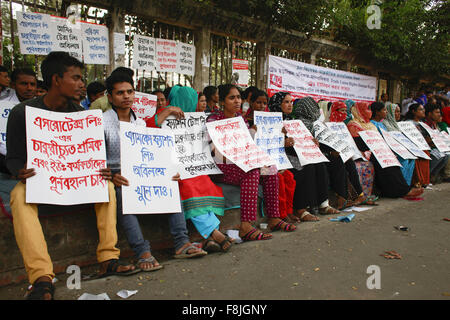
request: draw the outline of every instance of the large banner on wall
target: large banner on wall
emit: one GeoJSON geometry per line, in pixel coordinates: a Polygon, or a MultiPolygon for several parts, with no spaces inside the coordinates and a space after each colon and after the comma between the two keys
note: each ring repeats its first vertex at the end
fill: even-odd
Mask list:
{"type": "Polygon", "coordinates": [[[315,100],[324,99],[331,101],[350,99],[357,101],[362,101],[371,102],[376,100],[376,85],[377,81],[375,77],[327,68],[269,55],[268,64],[268,83],[267,85],[269,97],[280,91],[286,91],[291,93],[294,99],[309,96],[313,97],[315,100]]]}

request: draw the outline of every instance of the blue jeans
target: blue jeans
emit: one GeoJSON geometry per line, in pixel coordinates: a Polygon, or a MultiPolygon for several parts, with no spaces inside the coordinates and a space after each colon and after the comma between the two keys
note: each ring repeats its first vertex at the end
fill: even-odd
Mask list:
{"type": "MultiPolygon", "coordinates": [[[[138,259],[140,257],[146,252],[150,252],[151,250],[149,241],[145,239],[142,233],[137,216],[132,214],[123,214],[122,205],[122,198],[121,187],[115,187],[117,203],[117,217],[126,235],[128,243],[138,259]]],[[[190,241],[189,238],[183,211],[178,213],[168,214],[170,233],[173,235],[175,251],[179,249],[185,244],[190,241]]]]}
{"type": "Polygon", "coordinates": [[[431,155],[432,160],[430,162],[430,174],[433,176],[435,176],[439,174],[441,170],[445,167],[448,161],[449,157],[450,156],[446,155],[443,157],[439,159],[437,158],[432,154],[431,155]]]}

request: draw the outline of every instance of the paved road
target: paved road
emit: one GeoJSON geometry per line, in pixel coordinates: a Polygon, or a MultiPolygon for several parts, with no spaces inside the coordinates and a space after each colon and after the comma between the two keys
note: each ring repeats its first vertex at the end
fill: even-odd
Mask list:
{"type": "MultiPolygon", "coordinates": [[[[379,206],[356,215],[350,223],[332,222],[322,217],[320,222],[299,224],[295,233],[275,233],[271,241],[250,242],[233,246],[230,252],[225,254],[211,254],[203,258],[194,260],[175,260],[157,256],[164,265],[164,269],[153,273],[142,273],[128,277],[112,277],[105,279],[82,282],[80,291],[66,289],[66,275],[58,275],[56,299],[65,300],[77,299],[82,293],[98,294],[106,292],[111,299],[121,299],[115,295],[121,289],[138,290],[137,294],[128,299],[172,299],[201,300],[216,299],[235,300],[248,299],[252,300],[365,299],[450,299],[450,261],[449,248],[450,223],[442,219],[450,217],[450,183],[436,185],[424,194],[425,201],[415,202],[399,199],[382,199],[379,206]],[[373,264],[379,267],[381,288],[369,290],[366,284],[368,277],[367,268],[373,264]],[[394,250],[401,254],[402,259],[387,259],[379,255],[389,250],[394,250]],[[409,226],[409,231],[399,231],[393,228],[397,225],[409,226]]],[[[19,299],[23,296],[26,284],[0,288],[0,299],[19,299]]]]}

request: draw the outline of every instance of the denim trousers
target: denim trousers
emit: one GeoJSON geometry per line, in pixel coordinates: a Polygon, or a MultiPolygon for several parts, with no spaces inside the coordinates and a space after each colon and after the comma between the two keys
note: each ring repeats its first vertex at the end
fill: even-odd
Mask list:
{"type": "MultiPolygon", "coordinates": [[[[139,258],[146,252],[151,252],[150,242],[144,238],[137,216],[133,214],[123,214],[122,205],[122,198],[121,187],[115,187],[117,203],[117,218],[125,233],[128,242],[136,257],[139,258]]],[[[178,213],[168,214],[169,229],[172,236],[173,235],[175,251],[181,248],[185,244],[190,241],[188,235],[184,213],[183,211],[178,213]]]]}
{"type": "Polygon", "coordinates": [[[447,164],[449,157],[448,155],[443,156],[445,157],[439,158],[439,159],[432,154],[431,155],[432,160],[430,162],[430,174],[434,176],[440,173],[440,172],[447,164]]]}

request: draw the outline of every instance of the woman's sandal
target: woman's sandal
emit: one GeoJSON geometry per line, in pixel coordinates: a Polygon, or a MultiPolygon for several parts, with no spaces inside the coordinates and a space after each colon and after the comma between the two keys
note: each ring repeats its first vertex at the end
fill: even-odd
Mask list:
{"type": "Polygon", "coordinates": [[[255,228],[251,228],[253,229],[248,232],[244,236],[240,237],[243,241],[248,241],[267,240],[272,239],[272,235],[270,234],[263,233],[263,232],[255,228]],[[260,231],[259,232],[259,233],[256,232],[260,231]]]}
{"type": "Polygon", "coordinates": [[[292,224],[286,222],[282,220],[281,220],[273,227],[271,227],[271,231],[276,231],[280,230],[286,232],[291,232],[296,230],[296,226],[292,224]]]}
{"type": "Polygon", "coordinates": [[[207,239],[205,243],[203,248],[206,252],[211,253],[216,252],[220,252],[221,250],[221,246],[218,242],[213,239],[207,239]]]}
{"type": "Polygon", "coordinates": [[[47,293],[51,295],[51,300],[55,299],[54,298],[54,291],[55,289],[52,283],[53,282],[45,281],[41,281],[34,284],[33,285],[31,291],[27,294],[26,299],[29,300],[45,300],[44,297],[47,293]]]}
{"type": "Polygon", "coordinates": [[[300,216],[300,220],[303,222],[316,222],[321,220],[314,215],[307,211],[304,211],[300,216]]]}
{"type": "Polygon", "coordinates": [[[328,207],[320,208],[319,209],[319,213],[323,215],[330,215],[342,213],[340,211],[330,206],[326,206],[328,207]]]}
{"type": "Polygon", "coordinates": [[[231,247],[233,243],[232,239],[227,235],[225,233],[225,239],[221,242],[219,244],[220,247],[222,252],[227,252],[231,247]],[[227,243],[229,243],[229,246],[226,248],[225,248],[227,243]]]}
{"type": "Polygon", "coordinates": [[[287,223],[296,224],[301,222],[301,219],[294,214],[289,214],[288,216],[283,219],[281,219],[287,223]]]}
{"type": "Polygon", "coordinates": [[[157,263],[159,264],[159,262],[153,257],[155,256],[151,256],[148,258],[141,258],[137,261],[136,266],[139,266],[144,263],[149,263],[153,265],[153,267],[147,268],[138,267],[141,271],[146,272],[150,272],[162,269],[163,267],[162,265],[154,266],[156,262],[157,263]]]}
{"type": "Polygon", "coordinates": [[[121,262],[120,263],[118,259],[111,259],[108,264],[107,267],[106,272],[102,273],[103,274],[98,274],[96,278],[98,279],[114,275],[121,276],[127,276],[135,274],[141,272],[141,270],[142,269],[136,268],[132,270],[131,269],[126,271],[117,271],[120,265],[121,266],[126,266],[128,265],[121,262]]]}

